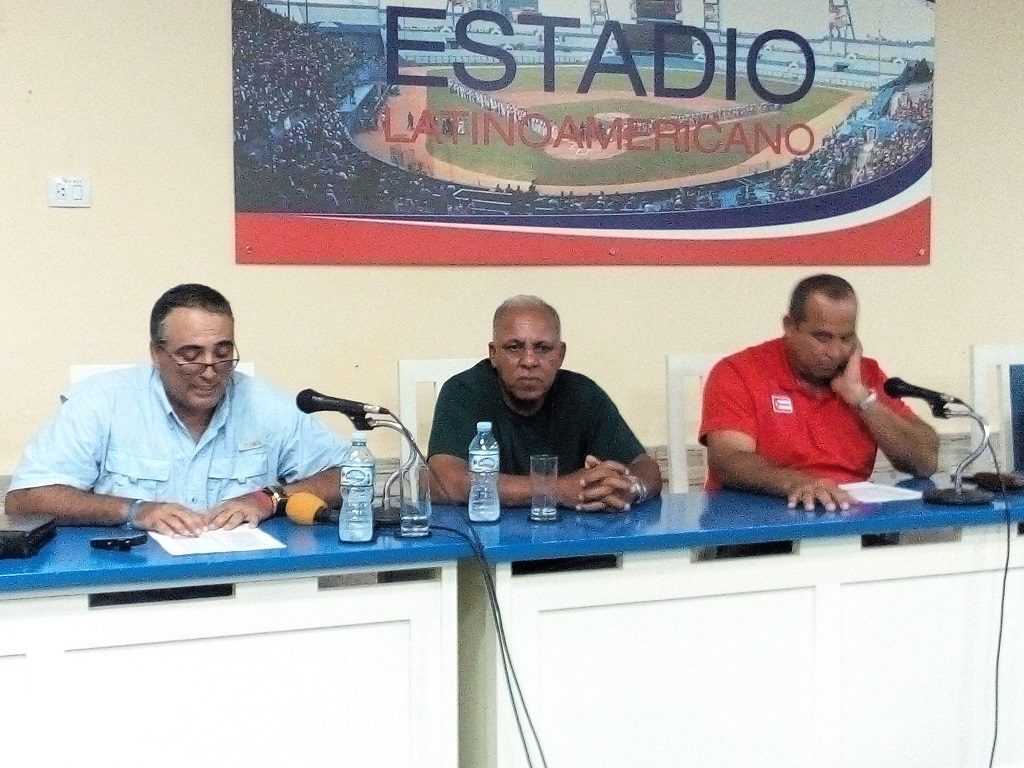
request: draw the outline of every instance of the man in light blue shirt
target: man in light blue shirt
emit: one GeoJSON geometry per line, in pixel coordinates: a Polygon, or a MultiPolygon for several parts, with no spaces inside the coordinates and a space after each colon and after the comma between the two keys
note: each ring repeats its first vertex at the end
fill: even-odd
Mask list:
{"type": "Polygon", "coordinates": [[[276,513],[289,493],[304,490],[337,504],[341,465],[348,447],[314,418],[299,411],[293,400],[262,382],[233,370],[238,363],[230,304],[217,290],[189,283],[169,290],[154,304],[150,325],[152,364],[90,377],[71,389],[56,415],[30,443],[13,477],[5,503],[8,514],[54,513],[62,523],[130,525],[167,534],[196,535],[206,530],[256,524],[276,513]]]}

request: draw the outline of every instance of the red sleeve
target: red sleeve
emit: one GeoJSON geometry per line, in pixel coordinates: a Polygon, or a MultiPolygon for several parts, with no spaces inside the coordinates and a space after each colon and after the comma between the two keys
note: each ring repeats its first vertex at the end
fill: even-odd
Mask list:
{"type": "Polygon", "coordinates": [[[879,401],[904,419],[909,419],[915,415],[912,409],[899,398],[892,398],[884,392],[884,383],[887,377],[875,360],[866,358],[862,362],[862,377],[866,387],[875,390],[879,401]]]}
{"type": "Polygon", "coordinates": [[[708,433],[723,430],[739,431],[755,439],[757,434],[755,409],[752,397],[740,372],[734,362],[727,358],[719,362],[711,369],[704,388],[703,397],[702,418],[699,433],[700,444],[706,444],[705,439],[708,433]]]}

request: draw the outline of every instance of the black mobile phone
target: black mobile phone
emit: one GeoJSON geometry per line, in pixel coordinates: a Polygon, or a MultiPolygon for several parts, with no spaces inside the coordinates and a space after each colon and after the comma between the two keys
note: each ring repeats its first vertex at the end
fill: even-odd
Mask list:
{"type": "Polygon", "coordinates": [[[96,537],[90,540],[90,546],[96,549],[123,551],[129,551],[134,547],[145,543],[148,539],[148,535],[145,531],[127,530],[96,537]]]}

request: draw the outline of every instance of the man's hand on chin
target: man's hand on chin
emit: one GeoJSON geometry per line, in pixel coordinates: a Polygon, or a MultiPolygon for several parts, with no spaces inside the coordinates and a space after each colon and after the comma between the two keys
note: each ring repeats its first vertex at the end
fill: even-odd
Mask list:
{"type": "Polygon", "coordinates": [[[861,373],[862,347],[858,340],[853,351],[842,371],[832,379],[830,385],[833,392],[851,407],[858,407],[870,393],[863,383],[861,373]]]}

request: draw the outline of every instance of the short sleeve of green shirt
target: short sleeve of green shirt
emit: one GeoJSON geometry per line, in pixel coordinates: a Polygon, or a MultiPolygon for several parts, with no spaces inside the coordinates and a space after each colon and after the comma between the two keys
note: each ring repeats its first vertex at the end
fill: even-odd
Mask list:
{"type": "Polygon", "coordinates": [[[493,378],[489,361],[483,360],[472,368],[449,379],[442,387],[437,398],[428,447],[428,456],[439,454],[451,455],[465,459],[468,453],[468,447],[476,433],[477,421],[494,421],[494,396],[488,392],[488,377],[493,378]]]}
{"type": "Polygon", "coordinates": [[[613,460],[628,465],[643,453],[645,449],[623,418],[615,405],[603,389],[592,380],[582,375],[566,371],[568,387],[551,405],[560,412],[571,413],[575,410],[580,432],[578,439],[579,448],[582,452],[577,469],[582,468],[586,455],[591,454],[602,460],[613,460]]]}

